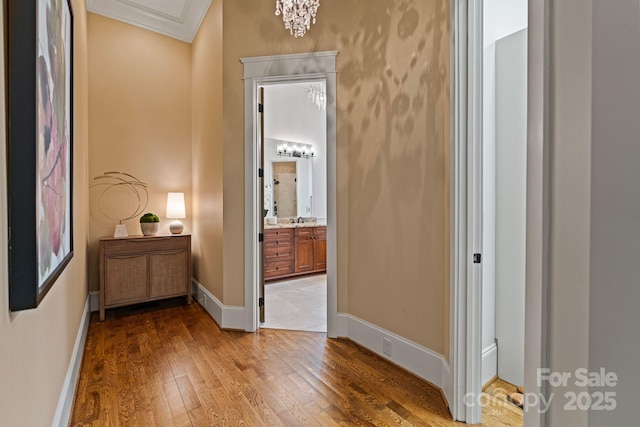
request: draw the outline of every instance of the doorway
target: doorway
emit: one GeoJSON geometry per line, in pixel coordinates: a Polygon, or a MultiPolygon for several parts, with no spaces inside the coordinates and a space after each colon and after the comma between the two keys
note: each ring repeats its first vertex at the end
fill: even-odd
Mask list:
{"type": "MultiPolygon", "coordinates": [[[[482,267],[482,383],[484,388],[497,378],[506,382],[510,390],[523,386],[524,378],[525,280],[526,204],[527,66],[527,0],[484,0],[483,5],[483,72],[482,205],[482,250],[484,261],[482,267]]],[[[513,398],[520,399],[518,394],[505,393],[513,398]]]]}
{"type": "Polygon", "coordinates": [[[262,103],[262,134],[263,204],[257,210],[265,214],[264,223],[263,262],[264,282],[258,290],[258,296],[264,300],[260,315],[260,328],[321,332],[327,332],[326,230],[327,224],[327,184],[326,91],[325,79],[308,81],[278,82],[258,86],[264,93],[262,103]]]}
{"type": "Polygon", "coordinates": [[[245,182],[245,302],[244,310],[245,331],[252,332],[260,328],[260,303],[259,290],[263,272],[263,245],[264,213],[257,210],[263,203],[262,191],[263,187],[262,168],[258,165],[261,154],[257,142],[261,137],[259,122],[259,88],[266,85],[314,81],[326,81],[326,204],[327,208],[326,221],[326,287],[327,337],[338,338],[337,291],[337,216],[336,201],[337,197],[336,180],[336,63],[337,51],[298,54],[241,58],[244,67],[245,121],[245,168],[247,172],[245,182]]]}
{"type": "MultiPolygon", "coordinates": [[[[482,250],[482,241],[483,103],[483,17],[482,2],[467,2],[463,0],[454,0],[452,11],[453,32],[452,43],[452,77],[454,84],[452,88],[451,205],[451,363],[452,369],[451,382],[446,384],[444,390],[448,398],[454,419],[474,424],[481,422],[482,408],[482,358],[483,266],[486,260],[482,250]]],[[[547,194],[545,184],[547,159],[542,148],[547,143],[544,101],[548,95],[548,83],[544,75],[548,65],[548,57],[544,48],[548,27],[548,18],[544,1],[529,0],[525,3],[528,15],[527,72],[527,110],[526,122],[529,129],[527,136],[526,181],[526,258],[525,289],[524,386],[526,393],[546,397],[546,390],[535,382],[536,369],[547,367],[545,318],[546,308],[546,238],[548,231],[546,222],[547,194]]],[[[544,416],[531,410],[524,413],[525,425],[537,425],[544,416]]],[[[512,3],[504,1],[503,6],[512,3]]]]}

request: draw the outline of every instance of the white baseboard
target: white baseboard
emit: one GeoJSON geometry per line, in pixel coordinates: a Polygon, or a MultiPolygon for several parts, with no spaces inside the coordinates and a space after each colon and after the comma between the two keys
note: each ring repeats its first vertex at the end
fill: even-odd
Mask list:
{"type": "Polygon", "coordinates": [[[450,399],[451,393],[447,395],[445,388],[450,381],[449,365],[443,356],[425,347],[349,314],[338,313],[338,326],[339,336],[346,337],[351,340],[419,377],[442,389],[446,399],[450,399]],[[388,339],[390,343],[390,354],[386,354],[383,350],[383,339],[388,339]]]}
{"type": "Polygon", "coordinates": [[[222,329],[245,330],[244,307],[240,306],[226,306],[222,303],[196,280],[192,278],[192,292],[194,300],[200,304],[212,317],[222,329]]]}
{"type": "Polygon", "coordinates": [[[497,345],[494,343],[483,350],[482,355],[482,386],[486,385],[490,380],[497,376],[498,350],[497,345]]]}
{"type": "Polygon", "coordinates": [[[100,307],[100,292],[98,291],[91,291],[93,292],[89,292],[90,310],[91,312],[95,312],[99,311],[100,307]]]}
{"type": "Polygon", "coordinates": [[[338,313],[337,316],[337,336],[341,338],[348,338],[348,327],[350,315],[345,313],[338,313]]]}
{"type": "Polygon", "coordinates": [[[451,413],[452,404],[453,400],[453,393],[454,389],[453,376],[449,364],[443,357],[443,362],[441,380],[441,384],[440,386],[447,404],[451,413]]]}
{"type": "Polygon", "coordinates": [[[69,423],[73,403],[84,351],[90,320],[90,304],[91,296],[88,295],[84,308],[81,322],[80,323],[74,347],[68,369],[59,398],[58,404],[52,425],[53,426],[67,427],[69,423]]]}

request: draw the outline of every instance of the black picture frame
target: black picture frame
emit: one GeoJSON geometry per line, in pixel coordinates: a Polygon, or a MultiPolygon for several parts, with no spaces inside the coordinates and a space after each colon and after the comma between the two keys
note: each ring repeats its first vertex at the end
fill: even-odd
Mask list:
{"type": "Polygon", "coordinates": [[[8,212],[9,234],[8,260],[9,264],[9,307],[11,311],[30,309],[38,306],[73,257],[73,11],[69,0],[5,0],[6,41],[5,46],[6,75],[8,212]]]}

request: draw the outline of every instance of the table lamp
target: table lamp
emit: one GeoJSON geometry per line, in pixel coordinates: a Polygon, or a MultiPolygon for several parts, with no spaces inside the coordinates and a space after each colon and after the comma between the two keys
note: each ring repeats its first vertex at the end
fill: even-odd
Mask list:
{"type": "Polygon", "coordinates": [[[180,192],[169,192],[167,199],[166,218],[175,220],[170,223],[170,230],[172,234],[178,234],[182,233],[184,227],[182,223],[179,219],[183,219],[186,218],[184,197],[184,193],[180,192]]]}

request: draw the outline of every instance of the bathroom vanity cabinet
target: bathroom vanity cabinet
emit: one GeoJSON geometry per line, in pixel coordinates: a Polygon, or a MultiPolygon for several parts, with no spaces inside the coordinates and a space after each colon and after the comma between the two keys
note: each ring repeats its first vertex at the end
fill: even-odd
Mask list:
{"type": "Polygon", "coordinates": [[[264,230],[264,274],[265,280],[281,279],[286,277],[326,271],[326,226],[318,226],[316,227],[281,228],[264,230]]]}
{"type": "Polygon", "coordinates": [[[295,231],[295,265],[294,269],[295,273],[318,272],[326,270],[326,227],[310,227],[308,228],[297,228],[295,231]]]}
{"type": "Polygon", "coordinates": [[[281,229],[274,229],[264,230],[264,275],[265,279],[270,279],[284,277],[293,274],[294,270],[294,228],[283,228],[281,229]]]}

